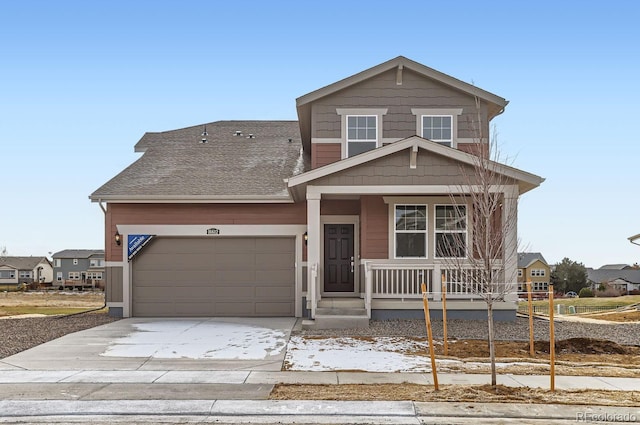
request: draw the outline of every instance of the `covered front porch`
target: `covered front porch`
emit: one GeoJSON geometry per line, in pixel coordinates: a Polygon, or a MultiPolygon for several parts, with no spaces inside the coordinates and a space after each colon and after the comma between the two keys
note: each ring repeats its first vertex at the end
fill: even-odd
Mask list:
{"type": "MultiPolygon", "coordinates": [[[[371,319],[411,318],[424,317],[421,284],[425,283],[434,318],[441,314],[443,297],[447,299],[447,311],[456,312],[447,317],[474,318],[486,317],[486,307],[481,295],[486,288],[473,287],[474,273],[479,273],[471,244],[474,239],[473,203],[469,195],[479,189],[468,181],[472,159],[469,154],[414,137],[322,167],[289,179],[289,189],[295,200],[307,202],[306,286],[303,290],[308,318],[315,320],[333,314],[332,327],[341,319],[359,315],[362,324],[371,319]],[[460,242],[454,252],[444,253],[442,244],[455,239],[460,242]]],[[[506,178],[499,184],[489,186],[487,190],[500,199],[500,212],[495,217],[504,243],[492,266],[499,271],[505,288],[512,282],[514,290],[505,289],[502,297],[494,305],[501,319],[516,318],[517,230],[515,224],[506,226],[507,221],[517,217],[517,199],[520,194],[536,186],[538,177],[510,168],[504,168],[506,178]]]]}

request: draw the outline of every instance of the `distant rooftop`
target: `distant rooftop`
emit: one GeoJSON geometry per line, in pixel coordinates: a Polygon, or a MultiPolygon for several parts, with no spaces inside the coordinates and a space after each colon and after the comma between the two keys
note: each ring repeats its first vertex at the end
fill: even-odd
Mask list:
{"type": "Polygon", "coordinates": [[[89,258],[93,256],[100,256],[104,257],[105,253],[103,249],[67,249],[69,250],[64,250],[53,254],[52,258],[89,258]]]}

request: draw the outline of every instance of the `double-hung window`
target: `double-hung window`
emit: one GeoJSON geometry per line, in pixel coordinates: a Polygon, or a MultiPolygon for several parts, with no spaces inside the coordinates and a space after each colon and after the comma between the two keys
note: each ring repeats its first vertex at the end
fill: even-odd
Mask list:
{"type": "Polygon", "coordinates": [[[351,115],[347,117],[347,157],[351,157],[367,151],[377,148],[378,130],[377,116],[373,115],[351,115]]]}
{"type": "Polygon", "coordinates": [[[452,147],[453,121],[453,116],[449,115],[422,115],[422,137],[446,146],[452,147]]]}
{"type": "Polygon", "coordinates": [[[426,205],[395,205],[395,229],[394,233],[395,243],[395,258],[426,258],[427,248],[427,209],[426,205]]]}
{"type": "Polygon", "coordinates": [[[462,205],[435,205],[435,258],[465,258],[467,255],[467,219],[466,206],[462,205]]]}

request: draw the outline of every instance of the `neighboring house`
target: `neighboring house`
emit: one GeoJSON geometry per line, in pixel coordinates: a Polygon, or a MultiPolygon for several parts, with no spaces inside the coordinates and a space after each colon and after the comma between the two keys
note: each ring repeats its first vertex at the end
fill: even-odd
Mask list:
{"type": "Polygon", "coordinates": [[[603,285],[607,286],[625,294],[633,290],[640,290],[640,269],[635,269],[627,264],[622,265],[607,265],[603,266],[598,269],[587,268],[587,278],[592,290],[597,291],[603,285]]]}
{"type": "Polygon", "coordinates": [[[3,257],[0,261],[0,285],[10,285],[29,284],[36,282],[43,284],[51,283],[53,276],[53,270],[51,262],[45,257],[27,256],[29,257],[3,257]]]}
{"type": "MultiPolygon", "coordinates": [[[[127,316],[292,316],[316,319],[315,325],[330,326],[339,326],[341,320],[367,318],[424,317],[420,283],[427,283],[435,316],[441,311],[441,279],[449,286],[448,317],[486,318],[485,305],[467,290],[452,284],[440,246],[454,233],[471,246],[473,207],[452,208],[452,191],[462,199],[472,188],[461,170],[471,171],[475,152],[487,152],[475,128],[487,135],[491,119],[502,113],[508,103],[505,99],[400,56],[296,99],[298,121],[219,121],[176,130],[145,134],[134,148],[144,155],[89,196],[106,211],[106,299],[111,314],[127,316]],[[452,230],[445,218],[454,214],[455,226],[452,230]]],[[[510,184],[494,188],[503,198],[503,220],[514,215],[518,196],[540,185],[543,178],[505,165],[490,163],[510,184]]],[[[515,292],[494,306],[497,319],[515,319],[516,297],[515,292]]],[[[514,251],[504,258],[508,282],[516,282],[517,255],[514,251]]],[[[516,246],[516,226],[509,226],[504,235],[507,246],[516,246]]],[[[471,248],[458,250],[464,259],[471,248]]]]}
{"type": "Polygon", "coordinates": [[[60,288],[67,287],[75,288],[88,287],[103,287],[103,283],[105,268],[105,257],[104,250],[76,249],[68,249],[53,254],[54,278],[53,286],[60,288]]]}
{"type": "Polygon", "coordinates": [[[547,293],[549,285],[551,270],[548,264],[541,253],[536,252],[530,253],[518,253],[518,269],[517,273],[518,287],[518,292],[522,294],[527,292],[526,283],[531,281],[532,293],[547,293]]]}

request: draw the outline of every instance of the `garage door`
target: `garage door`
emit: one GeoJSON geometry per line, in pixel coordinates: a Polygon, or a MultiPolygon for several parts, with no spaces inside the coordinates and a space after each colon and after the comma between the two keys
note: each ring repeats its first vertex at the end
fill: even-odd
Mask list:
{"type": "Polygon", "coordinates": [[[158,238],[151,241],[132,261],[132,298],[133,316],[140,317],[278,316],[295,316],[295,239],[279,237],[251,238],[158,238]]]}

